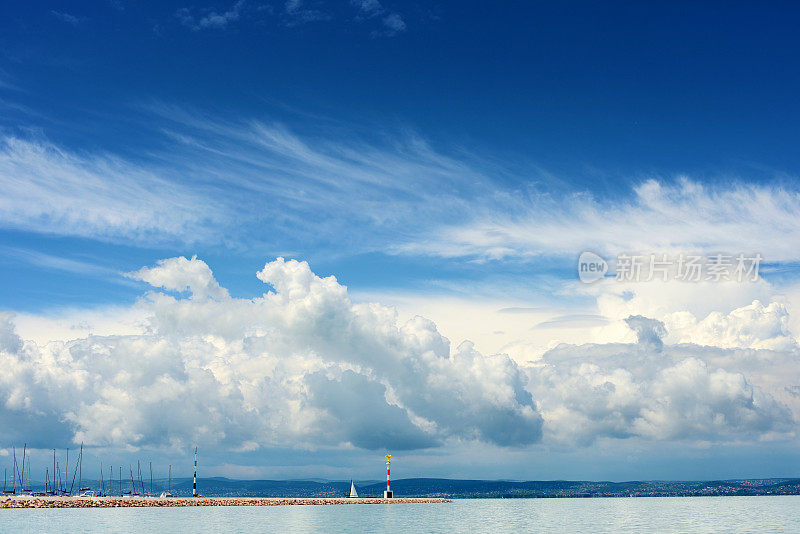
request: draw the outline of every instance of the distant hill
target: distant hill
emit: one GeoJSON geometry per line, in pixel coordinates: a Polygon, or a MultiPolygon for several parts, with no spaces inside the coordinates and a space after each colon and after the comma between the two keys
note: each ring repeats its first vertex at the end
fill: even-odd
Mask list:
{"type": "MultiPolygon", "coordinates": [[[[544,498],[698,496],[743,495],[800,495],[800,479],[760,479],[713,481],[640,481],[620,482],[586,481],[520,481],[413,478],[392,480],[392,488],[396,496],[411,497],[490,498],[544,498]]],[[[198,479],[198,492],[205,496],[296,497],[337,497],[347,495],[350,481],[306,480],[235,480],[222,477],[198,479]]],[[[361,483],[355,482],[360,496],[381,496],[386,482],[366,481],[361,483]]],[[[172,492],[177,496],[190,496],[192,492],[192,481],[189,477],[172,480],[172,492]]],[[[153,481],[153,492],[157,494],[166,489],[168,480],[158,479],[153,481]]],[[[99,489],[100,485],[97,481],[84,480],[84,484],[99,489]]],[[[120,485],[116,482],[112,484],[112,494],[118,494],[120,485]]],[[[123,491],[130,490],[130,481],[123,481],[123,491]]],[[[41,489],[41,484],[33,483],[34,490],[41,489]]],[[[148,480],[144,485],[145,492],[150,490],[148,480]]]]}
{"type": "MultiPolygon", "coordinates": [[[[392,481],[392,488],[396,495],[413,496],[468,498],[548,498],[571,497],[621,497],[733,495],[800,494],[800,479],[774,479],[711,481],[650,481],[612,482],[577,481],[505,481],[437,479],[420,478],[392,481]]],[[[383,483],[360,488],[363,493],[379,495],[383,490],[383,483]]]]}

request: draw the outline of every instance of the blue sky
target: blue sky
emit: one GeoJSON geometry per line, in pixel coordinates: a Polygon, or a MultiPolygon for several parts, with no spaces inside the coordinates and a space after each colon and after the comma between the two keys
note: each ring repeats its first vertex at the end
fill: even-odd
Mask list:
{"type": "MultiPolygon", "coordinates": [[[[535,3],[516,5],[407,4],[383,7],[378,15],[346,2],[307,4],[308,20],[278,4],[76,3],[69,7],[34,2],[12,8],[3,21],[2,93],[4,129],[8,134],[42,138],[74,152],[111,154],[142,166],[176,166],[169,156],[192,157],[170,134],[179,135],[187,127],[170,120],[174,113],[241,123],[262,121],[322,144],[333,140],[367,144],[381,151],[416,138],[442,156],[464,161],[496,189],[511,195],[590,193],[600,199],[630,197],[632,184],[653,176],[669,181],[683,173],[710,183],[756,178],[770,183],[788,181],[799,167],[792,133],[798,118],[796,98],[800,77],[790,66],[796,61],[796,11],[789,3],[764,7],[739,2],[725,7],[707,3],[601,6],[595,3],[535,3]],[[211,14],[230,15],[216,26],[196,27],[181,12],[199,20],[211,14]],[[394,13],[401,17],[406,27],[389,36],[382,20],[394,13]]],[[[159,258],[165,250],[214,258],[217,275],[235,287],[241,274],[257,268],[263,258],[289,252],[312,261],[321,272],[335,273],[349,284],[416,286],[430,278],[479,277],[487,274],[455,262],[385,259],[385,244],[414,230],[383,224],[384,237],[360,247],[366,228],[335,213],[319,217],[323,225],[333,217],[349,238],[334,242],[296,237],[293,227],[277,230],[258,223],[274,212],[268,195],[255,205],[242,205],[238,223],[225,228],[225,239],[177,235],[158,243],[83,242],[3,229],[3,241],[11,246],[50,252],[75,259],[87,254],[123,271],[159,258]],[[232,240],[246,248],[229,255],[232,240]],[[334,247],[347,259],[332,258],[334,247]]],[[[133,288],[107,286],[103,292],[80,291],[44,301],[27,297],[43,290],[40,277],[24,276],[29,267],[12,258],[0,267],[13,307],[65,304],[133,294],[133,288]]],[[[458,180],[441,192],[463,199],[485,194],[458,180]]],[[[175,180],[190,184],[216,180],[195,168],[193,177],[180,173],[175,180]]],[[[375,203],[392,201],[401,191],[376,192],[375,203]]],[[[72,287],[86,283],[67,272],[72,287]]],[[[492,264],[492,275],[505,267],[492,264]]]]}
{"type": "MultiPolygon", "coordinates": [[[[287,354],[324,354],[342,339],[323,337],[333,320],[312,327],[321,344],[312,350],[294,337],[295,330],[237,315],[244,305],[294,275],[307,294],[342,298],[336,290],[281,263],[260,271],[279,257],[306,262],[318,277],[335,276],[354,304],[352,321],[362,317],[357,303],[378,302],[397,311],[396,323],[379,314],[372,323],[426,340],[408,343],[409,354],[438,338],[418,323],[402,330],[417,314],[431,320],[454,354],[464,339],[508,377],[525,376],[481,385],[508,389],[514,418],[505,429],[447,420],[431,406],[416,406],[402,395],[423,387],[412,380],[364,382],[362,392],[388,387],[385,410],[373,417],[398,417],[406,431],[397,441],[434,444],[415,454],[415,474],[510,477],[516,466],[547,449],[560,458],[548,476],[581,477],[575,467],[600,454],[617,468],[585,470],[595,478],[666,477],[677,468],[714,476],[747,474],[731,458],[776,458],[763,469],[775,476],[794,453],[794,382],[775,382],[797,355],[797,255],[800,157],[796,149],[800,86],[797,7],[790,3],[633,2],[610,5],[594,2],[421,3],[368,0],[263,2],[29,2],[5,8],[0,21],[0,263],[0,306],[14,331],[40,359],[60,342],[77,354],[90,334],[119,349],[114,336],[156,335],[182,346],[205,335],[235,343],[214,324],[195,332],[176,310],[208,298],[235,302],[219,313],[239,325],[247,348],[254,331],[279,331],[280,343],[252,358],[293,347],[287,354]],[[757,285],[700,286],[577,284],[574,261],[584,249],[612,258],[621,252],[763,253],[765,265],[757,285]],[[667,410],[669,377],[708,374],[705,384],[739,384],[756,414],[734,417],[723,400],[693,399],[694,413],[718,413],[704,425],[667,410]],[[656,357],[627,319],[638,314],[666,325],[665,350],[674,364],[655,379],[637,358],[656,357]],[[609,400],[609,414],[563,413],[579,393],[608,391],[641,393],[642,406],[619,408],[620,398],[609,400]],[[438,457],[446,443],[460,460],[489,454],[500,467],[476,466],[473,475],[438,457]],[[726,450],[703,471],[681,447],[683,442],[700,451],[723,444],[726,450]],[[662,446],[670,451],[622,471],[613,450],[644,456],[662,446]],[[599,370],[587,377],[556,350],[562,343],[599,370]],[[767,351],[772,366],[753,366],[746,351],[767,351]],[[512,427],[530,430],[530,439],[509,438],[512,427]],[[177,301],[168,313],[152,292],[177,301]],[[580,416],[595,435],[573,431],[580,416]],[[585,383],[551,393],[580,374],[585,383]],[[646,414],[658,413],[664,407],[661,429],[646,414]],[[768,436],[775,447],[753,445],[768,436]]],[[[287,438],[298,433],[273,428],[255,437],[236,426],[215,444],[215,454],[247,450],[240,473],[253,476],[302,474],[304,469],[269,471],[258,451],[272,447],[288,458],[287,438]]],[[[358,423],[346,437],[326,433],[324,420],[316,430],[337,442],[335,455],[365,455],[358,423]]],[[[51,413],[73,441],[111,423],[70,417],[51,413]]],[[[123,436],[93,444],[105,451],[132,445],[165,454],[164,443],[123,436]]],[[[302,401],[317,410],[333,392],[311,375],[302,401]]],[[[348,383],[347,364],[332,356],[325,368],[337,384],[348,383]]],[[[301,434],[302,448],[319,446],[319,435],[301,434]]],[[[489,409],[476,399],[464,409],[479,416],[489,409]]],[[[351,380],[377,380],[388,364],[351,380]]]]}

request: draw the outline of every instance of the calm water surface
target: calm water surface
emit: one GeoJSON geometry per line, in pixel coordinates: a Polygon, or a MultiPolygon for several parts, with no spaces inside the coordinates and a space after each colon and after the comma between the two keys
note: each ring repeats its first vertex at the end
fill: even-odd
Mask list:
{"type": "Polygon", "coordinates": [[[472,532],[800,532],[800,496],[769,497],[621,498],[571,499],[512,499],[458,500],[452,503],[428,504],[241,507],[0,510],[0,532],[202,532],[368,532],[422,532],[439,533],[472,532]]]}

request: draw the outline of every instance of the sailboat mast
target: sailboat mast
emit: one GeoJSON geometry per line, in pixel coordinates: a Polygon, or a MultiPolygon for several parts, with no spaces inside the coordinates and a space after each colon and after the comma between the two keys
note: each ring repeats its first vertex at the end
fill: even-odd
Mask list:
{"type": "Polygon", "coordinates": [[[24,484],[25,476],[25,470],[26,448],[26,442],[24,445],[23,451],[22,468],[21,487],[21,491],[23,491],[24,493],[25,488],[24,484]]]}
{"type": "Polygon", "coordinates": [[[79,467],[78,488],[78,493],[80,494],[82,487],[82,455],[83,443],[81,443],[79,457],[79,467]]]}
{"type": "Polygon", "coordinates": [[[15,446],[12,445],[13,456],[12,475],[12,491],[15,495],[16,491],[16,480],[17,466],[15,450],[15,446]]]}
{"type": "MultiPolygon", "coordinates": [[[[19,464],[20,463],[15,460],[14,465],[14,469],[16,477],[16,481],[20,481],[22,480],[22,476],[20,472],[19,464]]],[[[24,485],[23,487],[21,482],[21,490],[24,489],[24,485]]],[[[14,485],[14,490],[16,487],[14,483],[14,485]]]]}
{"type": "Polygon", "coordinates": [[[150,494],[152,497],[153,493],[153,477],[152,466],[152,462],[149,463],[150,471],[150,494]]]}
{"type": "MultiPolygon", "coordinates": [[[[73,471],[73,477],[69,491],[70,496],[74,487],[74,483],[77,475],[78,474],[78,470],[80,463],[81,458],[79,454],[79,458],[73,471]]],[[[82,453],[82,448],[81,450],[81,455],[82,453]]],[[[80,487],[78,491],[80,492],[80,487]]]]}

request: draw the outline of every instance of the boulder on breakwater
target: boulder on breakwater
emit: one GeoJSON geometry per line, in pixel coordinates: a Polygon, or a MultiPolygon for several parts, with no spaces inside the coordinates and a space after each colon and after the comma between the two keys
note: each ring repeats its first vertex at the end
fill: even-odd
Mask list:
{"type": "Polygon", "coordinates": [[[192,497],[182,498],[120,497],[47,497],[13,496],[0,498],[0,509],[17,508],[87,508],[138,507],[180,507],[203,506],[265,506],[288,505],[332,505],[357,504],[436,503],[452,502],[451,500],[436,498],[394,498],[390,499],[376,498],[225,498],[192,497]]]}

